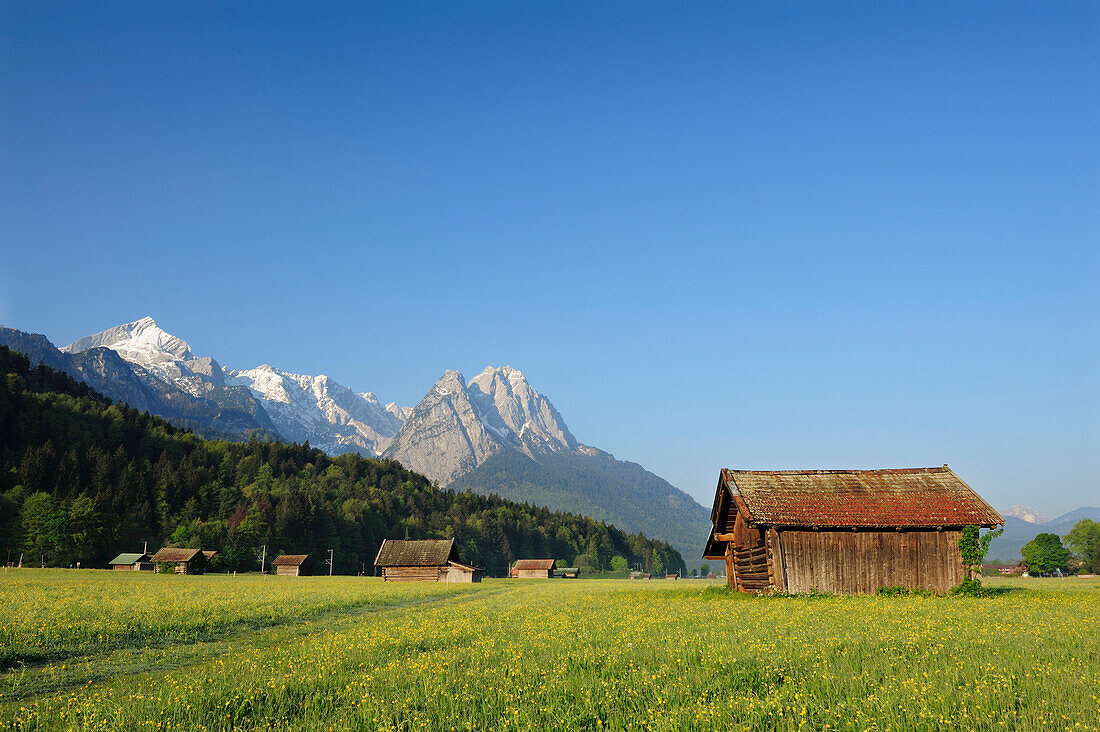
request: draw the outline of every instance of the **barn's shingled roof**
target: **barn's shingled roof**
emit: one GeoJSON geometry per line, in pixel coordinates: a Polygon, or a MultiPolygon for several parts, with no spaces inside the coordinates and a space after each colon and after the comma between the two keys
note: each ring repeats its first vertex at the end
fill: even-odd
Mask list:
{"type": "Polygon", "coordinates": [[[273,562],[273,566],[301,566],[308,558],[308,554],[301,554],[299,555],[282,555],[276,558],[273,562]]]}
{"type": "Polygon", "coordinates": [[[458,560],[454,555],[454,538],[437,540],[384,540],[375,561],[375,566],[390,567],[406,567],[445,566],[451,559],[458,560]]]}
{"type": "Polygon", "coordinates": [[[176,563],[183,562],[189,562],[198,554],[202,553],[200,549],[183,548],[163,547],[150,560],[154,562],[172,562],[176,563]]]}
{"type": "Polygon", "coordinates": [[[555,559],[520,559],[515,562],[514,568],[519,571],[547,571],[555,568],[555,559]]]}
{"type": "Polygon", "coordinates": [[[748,519],[755,523],[796,526],[841,527],[926,527],[974,525],[991,526],[1004,523],[1004,519],[946,466],[941,467],[873,470],[788,470],[782,471],[722,470],[722,482],[733,493],[739,495],[748,511],[748,519]]]}

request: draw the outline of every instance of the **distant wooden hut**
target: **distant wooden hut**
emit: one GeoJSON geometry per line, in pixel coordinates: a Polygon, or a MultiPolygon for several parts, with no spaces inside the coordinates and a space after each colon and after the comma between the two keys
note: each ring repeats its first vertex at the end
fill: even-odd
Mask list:
{"type": "Polygon", "coordinates": [[[109,563],[113,571],[151,571],[155,568],[148,555],[143,553],[124,553],[119,555],[109,563]]]}
{"type": "Polygon", "coordinates": [[[556,566],[556,561],[552,559],[518,559],[513,566],[514,576],[519,579],[549,579],[553,577],[556,566]]]}
{"type": "Polygon", "coordinates": [[[462,563],[458,557],[454,538],[439,540],[384,540],[374,564],[381,568],[384,581],[423,581],[468,583],[481,581],[483,569],[462,563]]]}
{"type": "Polygon", "coordinates": [[[174,572],[178,574],[202,574],[206,567],[206,559],[204,553],[199,549],[164,547],[151,557],[151,561],[159,573],[163,564],[174,564],[174,572]]]}
{"type": "Polygon", "coordinates": [[[875,593],[879,588],[896,586],[944,592],[966,578],[959,547],[961,528],[972,525],[989,528],[1003,523],[1003,518],[945,465],[941,468],[868,470],[751,471],[722,469],[711,514],[712,527],[703,558],[724,560],[729,587],[743,591],[825,592],[842,594],[875,593]]]}
{"type": "Polygon", "coordinates": [[[564,568],[558,568],[555,573],[558,576],[564,578],[579,578],[580,569],[576,567],[568,567],[564,568]]]}
{"type": "Polygon", "coordinates": [[[283,555],[276,558],[272,563],[276,575],[285,576],[307,576],[312,574],[311,563],[307,554],[299,555],[283,555]]]}

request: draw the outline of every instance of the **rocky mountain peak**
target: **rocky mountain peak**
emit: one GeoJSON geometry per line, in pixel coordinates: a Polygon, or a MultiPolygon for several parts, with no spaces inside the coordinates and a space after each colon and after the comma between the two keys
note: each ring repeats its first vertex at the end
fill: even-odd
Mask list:
{"type": "Polygon", "coordinates": [[[193,358],[189,344],[185,341],[161,329],[152,317],[147,316],[133,322],[117,326],[77,340],[61,350],[70,353],[78,353],[99,346],[110,348],[128,361],[148,367],[161,363],[176,361],[186,361],[193,358]]]}
{"type": "Polygon", "coordinates": [[[468,383],[459,371],[447,370],[409,415],[386,455],[424,473],[445,486],[463,472],[472,469],[503,450],[514,449],[534,458],[556,452],[577,450],[578,444],[549,400],[533,389],[520,371],[509,366],[497,367],[489,366],[468,383]]]}
{"type": "Polygon", "coordinates": [[[466,380],[460,371],[447,369],[443,374],[436,382],[432,389],[443,396],[460,391],[464,392],[466,388],[466,380]]]}

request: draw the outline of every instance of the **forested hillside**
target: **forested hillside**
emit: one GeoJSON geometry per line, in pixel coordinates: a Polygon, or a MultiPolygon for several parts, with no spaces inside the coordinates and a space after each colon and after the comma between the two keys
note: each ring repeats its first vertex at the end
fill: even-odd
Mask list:
{"type": "Polygon", "coordinates": [[[222,569],[254,569],[258,548],[266,544],[269,558],[280,553],[310,553],[318,561],[333,548],[337,573],[372,572],[371,564],[382,538],[432,538],[456,536],[461,558],[501,576],[515,557],[550,556],[590,569],[606,569],[615,555],[653,571],[680,569],[684,560],[669,544],[626,533],[591,518],[519,504],[498,497],[434,489],[425,478],[389,461],[370,460],[349,454],[333,458],[306,445],[265,442],[235,443],[203,440],[156,417],[114,403],[65,375],[42,365],[32,369],[27,358],[0,346],[0,553],[25,553],[26,564],[102,566],[120,551],[139,551],[147,539],[152,550],[164,543],[218,550],[222,569]]]}
{"type": "Polygon", "coordinates": [[[704,541],[710,530],[709,512],[666,481],[635,463],[618,460],[608,453],[587,447],[588,453],[562,451],[540,455],[537,461],[516,450],[505,450],[491,457],[478,467],[455,480],[450,487],[459,490],[470,490],[480,494],[494,494],[513,501],[525,502],[554,509],[579,511],[598,520],[629,527],[648,536],[659,536],[692,560],[702,555],[704,541]]]}

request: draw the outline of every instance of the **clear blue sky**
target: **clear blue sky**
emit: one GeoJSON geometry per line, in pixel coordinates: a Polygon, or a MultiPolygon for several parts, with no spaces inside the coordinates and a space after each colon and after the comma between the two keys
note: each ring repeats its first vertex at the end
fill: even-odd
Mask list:
{"type": "Polygon", "coordinates": [[[1050,514],[1100,501],[1100,6],[1094,2],[606,3],[537,3],[105,3],[3,2],[0,11],[0,324],[46,334],[58,344],[145,315],[231,368],[270,363],[414,405],[446,367],[472,375],[488,364],[515,366],[556,404],[578,439],[641,463],[708,504],[721,466],[761,468],[951,465],[996,506],[1026,503],[1050,514]]]}

